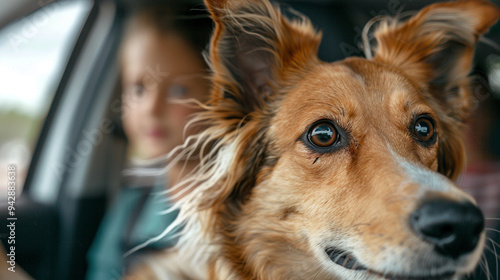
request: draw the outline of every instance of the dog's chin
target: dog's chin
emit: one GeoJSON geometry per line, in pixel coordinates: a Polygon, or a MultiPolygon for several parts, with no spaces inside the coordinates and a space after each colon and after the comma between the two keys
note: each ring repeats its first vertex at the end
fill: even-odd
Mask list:
{"type": "Polygon", "coordinates": [[[355,278],[359,278],[364,273],[364,279],[376,279],[399,280],[447,280],[458,279],[460,274],[461,275],[465,274],[454,270],[446,270],[438,273],[434,267],[432,272],[427,272],[423,271],[417,272],[400,273],[394,272],[384,272],[373,269],[359,261],[356,257],[349,252],[332,247],[325,249],[325,252],[333,263],[344,272],[341,274],[352,274],[356,276],[355,278]]]}

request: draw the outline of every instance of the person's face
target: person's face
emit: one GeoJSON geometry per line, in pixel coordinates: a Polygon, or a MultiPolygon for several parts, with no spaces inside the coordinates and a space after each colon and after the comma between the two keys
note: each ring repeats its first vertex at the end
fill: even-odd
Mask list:
{"type": "MultiPolygon", "coordinates": [[[[124,50],[122,75],[123,87],[122,96],[123,100],[122,117],[125,131],[135,155],[142,158],[154,158],[170,152],[173,148],[182,143],[184,128],[190,117],[197,109],[191,108],[185,105],[171,103],[171,99],[185,99],[192,98],[202,101],[207,99],[209,85],[206,77],[205,66],[200,55],[196,53],[194,49],[178,36],[173,34],[160,35],[152,31],[145,30],[137,34],[133,34],[124,50]]],[[[191,133],[188,129],[186,136],[191,133]]]]}

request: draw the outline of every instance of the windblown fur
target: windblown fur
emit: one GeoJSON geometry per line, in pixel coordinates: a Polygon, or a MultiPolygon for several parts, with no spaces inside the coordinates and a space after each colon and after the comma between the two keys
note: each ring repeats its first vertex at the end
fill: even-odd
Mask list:
{"type": "Polygon", "coordinates": [[[384,275],[428,275],[442,273],[447,269],[456,271],[454,277],[469,273],[479,261],[482,244],[469,255],[453,262],[437,256],[407,228],[406,218],[419,201],[430,195],[441,196],[451,200],[473,200],[452,185],[464,165],[464,147],[461,132],[471,106],[469,74],[475,45],[480,35],[498,20],[500,10],[487,1],[462,1],[430,5],[405,22],[385,21],[380,23],[375,32],[377,43],[372,61],[354,57],[331,65],[318,60],[317,51],[321,35],[306,18],[290,21],[266,0],[246,1],[205,0],[216,25],[210,48],[210,63],[213,70],[211,99],[192,122],[207,128],[198,135],[188,138],[185,145],[174,152],[179,160],[189,154],[200,154],[200,165],[175,188],[182,188],[184,194],[175,206],[181,209],[178,219],[166,232],[178,225],[185,226],[175,252],[192,259],[192,269],[197,269],[209,279],[379,279],[384,275]],[[330,119],[345,130],[347,144],[343,149],[327,154],[314,153],[306,147],[300,137],[309,125],[320,119],[330,119]],[[431,147],[420,147],[407,130],[408,123],[419,114],[429,115],[436,120],[437,143],[431,147]],[[339,268],[325,256],[324,247],[332,244],[350,252],[369,267],[366,272],[339,268]],[[431,179],[427,180],[414,176],[415,172],[431,179]],[[421,264],[435,258],[433,263],[421,264]]]}

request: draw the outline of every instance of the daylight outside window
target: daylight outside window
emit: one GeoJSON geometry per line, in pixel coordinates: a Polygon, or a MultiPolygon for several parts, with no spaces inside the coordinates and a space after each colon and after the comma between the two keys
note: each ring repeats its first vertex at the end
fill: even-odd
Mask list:
{"type": "Polygon", "coordinates": [[[0,106],[0,171],[0,197],[7,197],[7,174],[8,166],[16,165],[16,195],[20,195],[38,136],[73,47],[90,7],[89,2],[79,1],[60,1],[44,7],[24,18],[0,30],[0,106]]]}

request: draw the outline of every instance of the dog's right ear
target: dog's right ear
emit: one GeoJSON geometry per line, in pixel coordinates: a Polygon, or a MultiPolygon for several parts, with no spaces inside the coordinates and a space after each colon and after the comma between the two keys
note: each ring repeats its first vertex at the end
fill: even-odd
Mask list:
{"type": "Polygon", "coordinates": [[[322,36],[315,31],[310,22],[304,18],[290,22],[283,17],[279,10],[266,0],[237,0],[233,1],[221,0],[204,0],[216,24],[210,47],[210,64],[215,73],[213,80],[215,89],[212,93],[212,100],[216,103],[221,100],[233,100],[239,108],[234,109],[245,115],[259,108],[271,95],[275,94],[275,90],[285,82],[297,77],[305,68],[317,61],[317,50],[322,36]]]}

